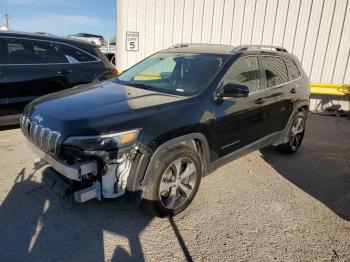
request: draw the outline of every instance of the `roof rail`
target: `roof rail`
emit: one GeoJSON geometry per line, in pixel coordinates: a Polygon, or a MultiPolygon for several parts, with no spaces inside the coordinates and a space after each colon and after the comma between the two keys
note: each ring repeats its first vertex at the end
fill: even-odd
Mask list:
{"type": "Polygon", "coordinates": [[[275,49],[275,50],[280,52],[284,52],[288,53],[288,52],[285,48],[280,46],[266,45],[240,45],[236,47],[232,50],[232,52],[236,52],[245,51],[249,49],[275,49]]]}
{"type": "Polygon", "coordinates": [[[180,44],[175,44],[169,47],[168,48],[168,49],[173,48],[178,48],[194,46],[231,46],[229,45],[216,44],[210,43],[178,43],[180,44]]]}
{"type": "Polygon", "coordinates": [[[175,48],[188,47],[190,45],[194,45],[190,43],[178,43],[180,44],[175,44],[167,48],[171,49],[169,48],[175,48]]]}

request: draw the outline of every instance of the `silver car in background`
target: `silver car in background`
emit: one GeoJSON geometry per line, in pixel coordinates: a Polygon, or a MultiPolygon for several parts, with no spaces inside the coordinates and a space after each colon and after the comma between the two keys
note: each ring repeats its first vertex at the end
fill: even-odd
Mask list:
{"type": "Polygon", "coordinates": [[[101,46],[105,46],[106,44],[106,42],[102,35],[97,35],[85,33],[79,33],[74,35],[70,35],[67,37],[69,37],[85,41],[92,43],[100,47],[101,46]]]}

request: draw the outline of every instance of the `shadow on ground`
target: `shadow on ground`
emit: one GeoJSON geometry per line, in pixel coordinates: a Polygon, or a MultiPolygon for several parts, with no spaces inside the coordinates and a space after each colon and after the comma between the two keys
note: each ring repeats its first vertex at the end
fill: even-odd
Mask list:
{"type": "Polygon", "coordinates": [[[309,120],[308,126],[313,126],[312,130],[306,130],[306,135],[302,144],[298,152],[293,155],[286,155],[280,154],[275,148],[270,147],[260,150],[262,154],[263,159],[268,163],[281,175],[310,195],[322,202],[335,213],[344,219],[350,221],[350,145],[349,141],[350,137],[350,121],[344,118],[340,118],[320,116],[313,115],[309,120]]]}
{"type": "MultiPolygon", "coordinates": [[[[79,204],[58,198],[52,194],[39,182],[33,180],[35,173],[25,175],[25,169],[21,170],[16,179],[13,187],[0,207],[0,261],[106,261],[106,251],[112,255],[111,261],[144,261],[144,256],[140,240],[140,234],[151,221],[154,218],[141,209],[130,205],[123,200],[116,200],[105,202],[90,201],[85,204],[79,204]],[[122,239],[120,243],[105,239],[107,235],[118,235],[118,239],[122,239]]],[[[173,219],[169,218],[170,225],[173,230],[187,261],[192,261],[191,256],[173,219]]]]}
{"type": "Polygon", "coordinates": [[[105,260],[103,232],[105,231],[125,237],[124,247],[118,245],[121,243],[115,243],[114,251],[113,260],[117,261],[143,260],[143,254],[139,238],[140,233],[152,219],[152,217],[138,209],[130,207],[121,201],[117,203],[102,203],[92,202],[82,205],[74,204],[70,205],[45,191],[41,184],[32,180],[33,173],[26,178],[23,169],[16,179],[15,184],[0,208],[0,239],[1,247],[0,260],[5,261],[11,257],[11,261],[24,260],[59,261],[101,261],[105,260]],[[125,246],[129,246],[129,250],[125,250],[125,246]]]}
{"type": "Polygon", "coordinates": [[[2,204],[0,210],[0,241],[1,245],[0,260],[5,261],[11,257],[11,261],[28,260],[55,261],[105,261],[105,248],[115,249],[112,261],[126,261],[135,260],[140,261],[144,259],[139,237],[140,232],[145,228],[152,219],[152,217],[138,209],[132,207],[122,201],[110,203],[102,203],[92,202],[82,205],[68,203],[59,199],[47,192],[40,183],[33,181],[33,174],[25,175],[25,168],[19,174],[12,189],[2,204]],[[125,237],[125,243],[115,243],[115,246],[109,247],[104,246],[103,231],[125,237]],[[125,246],[129,247],[127,251],[125,246]]]}
{"type": "Polygon", "coordinates": [[[11,125],[7,126],[0,126],[0,131],[4,131],[14,129],[16,129],[20,127],[19,125],[11,125]]]}

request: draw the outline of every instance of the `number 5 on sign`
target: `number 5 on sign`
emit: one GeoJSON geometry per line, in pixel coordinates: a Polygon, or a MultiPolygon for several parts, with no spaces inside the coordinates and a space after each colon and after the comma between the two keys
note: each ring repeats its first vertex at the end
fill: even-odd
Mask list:
{"type": "Polygon", "coordinates": [[[129,51],[138,51],[139,49],[139,32],[131,32],[127,31],[126,34],[126,50],[129,51]]]}

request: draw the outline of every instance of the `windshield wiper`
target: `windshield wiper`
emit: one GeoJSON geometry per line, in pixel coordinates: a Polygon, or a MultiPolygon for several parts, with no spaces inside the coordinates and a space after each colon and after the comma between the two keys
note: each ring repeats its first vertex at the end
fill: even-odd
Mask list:
{"type": "Polygon", "coordinates": [[[169,92],[167,92],[164,90],[163,89],[152,86],[146,84],[140,83],[128,82],[124,82],[120,81],[119,83],[124,85],[134,87],[143,89],[148,90],[169,94],[169,92]]]}
{"type": "Polygon", "coordinates": [[[151,86],[145,84],[139,83],[127,83],[126,85],[134,87],[141,88],[147,90],[154,90],[155,88],[151,86]]]}

